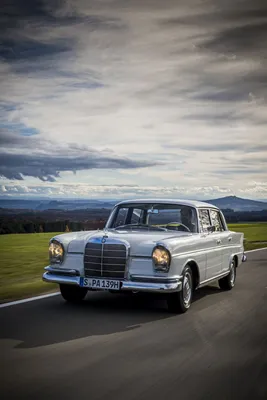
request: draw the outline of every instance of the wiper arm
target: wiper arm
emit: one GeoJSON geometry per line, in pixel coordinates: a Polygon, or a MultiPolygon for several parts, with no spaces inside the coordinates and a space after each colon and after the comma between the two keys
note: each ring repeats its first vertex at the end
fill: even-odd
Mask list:
{"type": "Polygon", "coordinates": [[[124,224],[126,225],[121,225],[114,228],[115,229],[129,228],[138,227],[149,227],[149,225],[145,224],[124,224]]]}
{"type": "Polygon", "coordinates": [[[147,228],[149,231],[149,229],[160,230],[166,231],[166,229],[165,228],[157,227],[152,226],[147,224],[128,224],[124,225],[121,225],[117,227],[113,228],[117,230],[117,229],[130,228],[128,229],[137,228],[147,228]]]}

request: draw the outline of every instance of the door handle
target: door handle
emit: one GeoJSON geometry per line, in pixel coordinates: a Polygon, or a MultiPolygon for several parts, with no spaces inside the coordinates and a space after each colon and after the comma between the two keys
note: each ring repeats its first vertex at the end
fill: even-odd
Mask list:
{"type": "Polygon", "coordinates": [[[217,241],[217,244],[220,244],[221,242],[221,240],[219,238],[217,241]]]}
{"type": "Polygon", "coordinates": [[[228,241],[231,241],[232,239],[232,237],[230,237],[229,236],[228,241]]]}

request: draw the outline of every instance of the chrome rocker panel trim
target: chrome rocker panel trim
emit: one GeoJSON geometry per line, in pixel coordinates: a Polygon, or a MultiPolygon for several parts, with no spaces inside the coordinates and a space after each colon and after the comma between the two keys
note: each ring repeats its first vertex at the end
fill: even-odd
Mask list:
{"type": "MultiPolygon", "coordinates": [[[[176,278],[172,278],[168,279],[163,277],[162,282],[153,280],[152,276],[150,282],[144,281],[135,281],[123,280],[121,281],[122,285],[120,290],[117,292],[124,291],[139,291],[163,293],[167,293],[180,291],[182,288],[182,283],[180,279],[176,278]]],[[[53,270],[52,274],[49,270],[44,273],[42,278],[44,282],[62,284],[67,284],[79,286],[80,276],[56,274],[54,270],[53,270]]]]}

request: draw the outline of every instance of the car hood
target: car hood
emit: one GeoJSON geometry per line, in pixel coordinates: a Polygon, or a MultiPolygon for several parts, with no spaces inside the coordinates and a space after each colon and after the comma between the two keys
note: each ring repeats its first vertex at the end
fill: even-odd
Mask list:
{"type": "Polygon", "coordinates": [[[151,256],[152,248],[159,242],[166,245],[171,250],[173,242],[175,238],[176,246],[178,237],[183,241],[183,239],[190,237],[193,233],[171,231],[167,232],[159,231],[133,231],[97,230],[99,231],[76,232],[59,235],[53,238],[60,240],[69,253],[84,253],[84,249],[88,241],[97,238],[101,238],[105,235],[107,236],[106,243],[111,239],[121,240],[130,246],[130,256],[151,256]]]}

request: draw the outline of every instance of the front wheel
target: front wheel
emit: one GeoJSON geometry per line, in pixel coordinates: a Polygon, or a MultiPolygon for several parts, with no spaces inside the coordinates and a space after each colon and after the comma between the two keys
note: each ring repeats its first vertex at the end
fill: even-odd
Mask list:
{"type": "Polygon", "coordinates": [[[87,293],[87,289],[81,287],[64,284],[60,284],[60,291],[62,296],[67,302],[74,303],[78,303],[82,301],[85,297],[87,293]]]}
{"type": "Polygon", "coordinates": [[[219,285],[222,290],[230,290],[235,286],[236,276],[236,264],[234,260],[231,261],[231,262],[229,274],[225,277],[219,280],[219,285]]]}
{"type": "Polygon", "coordinates": [[[181,291],[169,294],[167,299],[168,309],[170,312],[175,313],[184,313],[190,308],[192,300],[193,294],[193,277],[191,268],[188,266],[186,266],[184,272],[183,271],[182,289],[181,291]]]}

